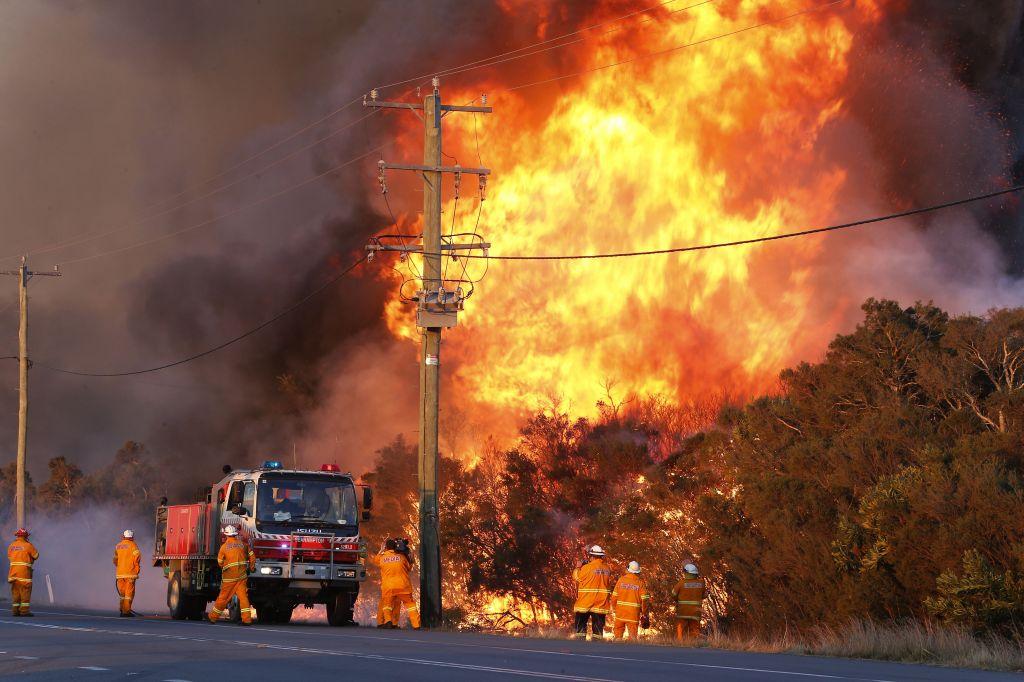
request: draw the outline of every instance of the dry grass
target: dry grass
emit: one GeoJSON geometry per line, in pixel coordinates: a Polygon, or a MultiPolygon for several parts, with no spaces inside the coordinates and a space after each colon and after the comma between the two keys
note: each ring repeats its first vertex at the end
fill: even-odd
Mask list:
{"type": "MultiPolygon", "coordinates": [[[[856,620],[837,628],[822,627],[805,636],[784,632],[775,637],[752,635],[747,636],[714,632],[699,640],[680,643],[665,634],[654,634],[642,637],[637,643],[656,646],[702,647],[758,653],[781,653],[870,659],[944,666],[1009,671],[1024,671],[1024,640],[1011,640],[999,637],[978,637],[965,630],[921,622],[909,622],[892,625],[856,620]]],[[[530,628],[501,633],[516,636],[547,639],[566,639],[570,633],[569,628],[547,626],[537,629],[530,628]]]]}
{"type": "Polygon", "coordinates": [[[852,621],[839,628],[820,628],[812,640],[809,653],[824,655],[934,664],[946,666],[1016,671],[1024,670],[1024,641],[993,637],[978,638],[966,630],[913,621],[894,626],[886,626],[867,621],[852,621]]]}

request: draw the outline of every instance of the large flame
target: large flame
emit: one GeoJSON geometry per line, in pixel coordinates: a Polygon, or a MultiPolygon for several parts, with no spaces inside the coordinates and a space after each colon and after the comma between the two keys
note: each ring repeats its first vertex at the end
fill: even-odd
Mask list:
{"type": "MultiPolygon", "coordinates": [[[[476,161],[477,134],[483,163],[495,171],[479,227],[496,254],[569,254],[644,250],[741,239],[827,223],[847,173],[825,161],[820,148],[823,129],[845,114],[843,94],[854,32],[877,21],[878,8],[866,2],[823,5],[822,0],[724,0],[681,11],[684,0],[621,25],[587,32],[583,43],[569,48],[582,57],[575,70],[587,70],[693,42],[694,46],[560,82],[553,103],[545,104],[551,87],[499,92],[513,83],[494,84],[495,114],[447,116],[445,138],[459,143],[456,153],[476,161]],[[821,8],[784,20],[776,19],[814,8],[821,8]]],[[[445,398],[507,414],[557,397],[586,414],[611,384],[618,395],[659,394],[682,403],[707,392],[771,390],[779,369],[818,351],[834,331],[835,319],[808,318],[814,292],[808,277],[822,243],[816,237],[781,243],[666,256],[556,262],[493,262],[454,330],[446,333],[444,352],[454,389],[445,398]]],[[[388,308],[389,325],[397,334],[415,337],[411,311],[396,300],[388,308]]],[[[473,227],[477,205],[464,185],[455,221],[459,230],[473,227]]],[[[447,100],[472,99],[477,93],[447,91],[447,100]]],[[[484,263],[470,262],[469,276],[480,276],[484,263]]],[[[464,263],[447,264],[450,278],[464,263]]],[[[445,204],[446,229],[454,206],[445,204]]]]}

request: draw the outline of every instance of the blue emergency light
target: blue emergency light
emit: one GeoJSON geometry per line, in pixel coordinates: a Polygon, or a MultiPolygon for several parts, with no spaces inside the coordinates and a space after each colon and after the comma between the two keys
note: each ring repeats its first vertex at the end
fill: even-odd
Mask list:
{"type": "Polygon", "coordinates": [[[272,460],[268,460],[263,463],[262,468],[267,469],[283,469],[281,461],[272,460]]]}

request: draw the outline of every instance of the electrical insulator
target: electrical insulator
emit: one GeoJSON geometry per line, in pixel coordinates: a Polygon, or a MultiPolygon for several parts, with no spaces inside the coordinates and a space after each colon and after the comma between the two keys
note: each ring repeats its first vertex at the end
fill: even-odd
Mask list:
{"type": "Polygon", "coordinates": [[[378,163],[379,171],[378,177],[379,183],[381,187],[382,194],[387,194],[387,189],[385,171],[385,166],[386,164],[384,160],[380,160],[378,163]]]}
{"type": "Polygon", "coordinates": [[[455,164],[456,170],[454,174],[454,196],[457,200],[460,196],[461,176],[461,171],[458,169],[461,168],[459,164],[455,164]]]}
{"type": "Polygon", "coordinates": [[[487,177],[484,175],[479,175],[479,188],[480,202],[485,201],[486,197],[486,193],[487,177]]]}
{"type": "Polygon", "coordinates": [[[416,86],[415,91],[417,99],[421,97],[421,88],[420,86],[416,86]]]}
{"type": "Polygon", "coordinates": [[[372,250],[368,252],[367,257],[367,261],[373,261],[375,256],[375,251],[372,250]]]}
{"type": "Polygon", "coordinates": [[[378,94],[379,94],[377,89],[372,89],[370,92],[370,96],[371,100],[376,101],[378,98],[378,94]]]}
{"type": "Polygon", "coordinates": [[[402,251],[399,256],[400,261],[404,263],[405,261],[406,263],[407,257],[408,257],[406,252],[402,251]]]}
{"type": "Polygon", "coordinates": [[[485,93],[481,95],[481,102],[483,106],[487,106],[488,97],[486,93],[485,93]]]}
{"type": "Polygon", "coordinates": [[[436,92],[438,89],[440,84],[440,80],[438,76],[434,76],[431,81],[432,86],[436,92]]]}

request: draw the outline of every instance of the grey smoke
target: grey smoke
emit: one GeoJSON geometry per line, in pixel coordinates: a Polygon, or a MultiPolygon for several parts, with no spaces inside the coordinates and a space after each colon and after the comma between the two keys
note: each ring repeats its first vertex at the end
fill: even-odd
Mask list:
{"type": "MultiPolygon", "coordinates": [[[[370,87],[479,58],[534,41],[541,20],[555,35],[585,20],[592,2],[522,4],[511,22],[492,3],[432,2],[339,3],[331,0],[280,3],[134,0],[98,2],[11,0],[0,5],[0,149],[1,255],[134,221],[155,203],[237,163],[370,87]]],[[[50,456],[65,455],[89,471],[108,460],[124,440],[135,438],[181,473],[167,485],[185,490],[216,477],[221,463],[244,464],[297,451],[307,465],[330,460],[357,471],[370,461],[374,448],[415,429],[415,352],[390,337],[380,320],[386,287],[369,268],[282,323],[220,354],[181,368],[133,379],[83,379],[32,370],[31,467],[38,483],[50,456]]],[[[132,251],[67,267],[64,278],[32,282],[32,356],[42,362],[97,371],[141,367],[191,354],[248,328],[337,272],[387,220],[374,188],[374,158],[204,229],[132,251]]],[[[1021,2],[948,3],[915,2],[874,36],[859,36],[851,67],[850,118],[830,131],[827,154],[852,173],[838,209],[847,218],[946,199],[1021,174],[1021,2]]],[[[829,239],[815,273],[824,290],[847,296],[850,311],[867,295],[933,299],[958,311],[1019,302],[1021,268],[1020,211],[1007,200],[1000,209],[987,206],[829,239]]],[[[36,268],[168,232],[225,213],[370,149],[391,136],[396,118],[381,115],[253,180],[128,233],[33,259],[36,268]]],[[[519,83],[542,71],[572,71],[573,51],[568,48],[500,67],[500,78],[519,83]]],[[[15,350],[13,281],[0,280],[0,356],[15,350]]],[[[9,389],[0,394],[0,465],[13,457],[16,395],[9,389]]],[[[535,115],[540,121],[560,91],[557,86],[537,89],[535,115]]],[[[420,200],[409,185],[398,185],[395,201],[412,208],[420,200]]],[[[461,76],[461,85],[485,84],[495,73],[486,69],[461,76]]],[[[0,364],[0,386],[15,387],[14,363],[0,364]]],[[[321,129],[331,131],[364,113],[358,106],[321,129]]],[[[826,322],[830,301],[811,316],[826,322]]]]}

